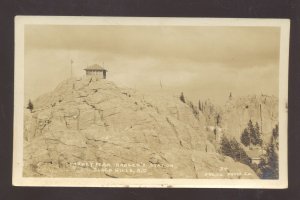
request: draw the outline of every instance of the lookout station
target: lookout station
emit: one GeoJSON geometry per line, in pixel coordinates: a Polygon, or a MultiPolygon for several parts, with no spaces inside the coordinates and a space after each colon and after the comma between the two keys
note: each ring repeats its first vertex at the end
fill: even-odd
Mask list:
{"type": "Polygon", "coordinates": [[[105,79],[106,79],[106,74],[107,70],[103,67],[98,64],[93,64],[95,65],[91,65],[84,69],[86,71],[86,75],[89,76],[100,76],[100,78],[102,73],[102,78],[105,79]]]}

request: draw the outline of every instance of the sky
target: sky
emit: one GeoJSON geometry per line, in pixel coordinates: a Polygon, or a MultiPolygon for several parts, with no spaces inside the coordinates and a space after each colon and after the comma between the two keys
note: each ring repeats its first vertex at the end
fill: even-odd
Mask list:
{"type": "Polygon", "coordinates": [[[280,29],[276,27],[216,27],[194,26],[146,26],[72,25],[26,25],[24,38],[25,44],[25,98],[34,99],[43,94],[52,90],[62,81],[71,76],[71,60],[73,60],[73,76],[81,76],[85,74],[84,68],[89,65],[96,64],[103,64],[108,71],[107,79],[114,82],[119,86],[134,88],[145,93],[165,93],[169,95],[179,95],[182,91],[186,97],[195,102],[199,100],[209,99],[218,104],[225,103],[231,91],[233,96],[242,96],[256,94],[265,94],[278,96],[279,68],[280,29]]]}

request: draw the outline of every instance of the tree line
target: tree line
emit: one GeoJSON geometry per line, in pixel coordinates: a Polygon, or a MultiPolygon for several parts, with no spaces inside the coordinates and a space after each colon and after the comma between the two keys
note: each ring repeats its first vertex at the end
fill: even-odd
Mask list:
{"type": "Polygon", "coordinates": [[[241,143],[247,147],[251,145],[256,146],[260,146],[262,150],[264,148],[264,152],[261,156],[261,160],[258,165],[250,162],[252,161],[244,149],[238,141],[234,138],[228,138],[224,134],[220,143],[220,153],[227,156],[231,157],[235,160],[251,167],[261,179],[279,179],[279,160],[278,156],[279,146],[278,135],[279,137],[278,129],[278,125],[275,126],[272,131],[272,135],[270,141],[263,148],[263,142],[261,138],[261,134],[259,126],[257,122],[254,126],[251,120],[249,120],[247,129],[245,128],[241,136],[241,143]]]}

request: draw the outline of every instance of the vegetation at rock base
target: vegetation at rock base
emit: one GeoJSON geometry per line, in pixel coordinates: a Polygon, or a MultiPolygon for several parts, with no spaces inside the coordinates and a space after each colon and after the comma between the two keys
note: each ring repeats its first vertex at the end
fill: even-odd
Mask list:
{"type": "Polygon", "coordinates": [[[28,109],[29,109],[31,113],[34,107],[32,102],[30,101],[32,100],[29,100],[27,108],[28,109]]]}
{"type": "MultiPolygon", "coordinates": [[[[275,166],[271,166],[265,169],[261,169],[263,168],[261,167],[266,165],[263,163],[259,165],[255,164],[256,163],[251,163],[251,159],[250,158],[247,154],[245,150],[243,149],[241,145],[235,138],[229,139],[225,136],[223,136],[221,140],[220,147],[220,153],[221,153],[232,158],[236,161],[240,162],[249,166],[259,177],[263,178],[263,174],[268,177],[270,177],[270,172],[272,173],[271,175],[275,174],[271,171],[271,167],[273,170],[275,166]]],[[[277,164],[275,163],[274,163],[275,165],[277,164]]]]}
{"type": "Polygon", "coordinates": [[[260,175],[259,173],[260,178],[265,179],[278,179],[279,177],[279,160],[278,153],[279,149],[278,136],[278,125],[276,125],[272,132],[272,136],[271,139],[270,144],[267,145],[266,149],[266,153],[262,156],[262,160],[260,164],[259,163],[258,168],[260,171],[260,175]]]}
{"type": "Polygon", "coordinates": [[[271,143],[275,143],[274,144],[278,151],[279,149],[279,143],[278,139],[279,135],[279,130],[278,123],[275,127],[274,129],[273,127],[272,134],[271,143]]]}
{"type": "MultiPolygon", "coordinates": [[[[260,119],[254,117],[254,119],[250,119],[247,124],[246,128],[236,137],[229,134],[223,135],[219,144],[219,153],[232,158],[236,161],[248,165],[256,174],[256,175],[263,179],[276,179],[279,177],[278,162],[278,151],[279,147],[278,140],[278,125],[274,128],[272,132],[270,141],[263,140],[262,133],[262,129],[257,121],[255,121],[260,119]],[[260,160],[259,164],[252,162],[250,157],[247,153],[245,147],[255,148],[257,151],[261,152],[260,156],[260,160]],[[241,138],[238,142],[236,138],[241,138]]],[[[222,112],[215,108],[215,107],[209,100],[205,101],[198,101],[198,105],[194,106],[192,102],[185,98],[182,92],[179,99],[189,106],[197,119],[201,112],[206,119],[206,123],[211,124],[215,126],[222,126],[224,122],[226,125],[228,118],[224,117],[222,112]]],[[[249,109],[249,105],[252,103],[241,103],[241,107],[245,107],[249,109]]],[[[213,131],[214,135],[214,142],[216,139],[217,132],[215,128],[213,131]]],[[[232,94],[230,94],[228,99],[232,99],[232,94]]],[[[266,129],[264,133],[269,134],[266,129]]],[[[266,138],[266,135],[263,137],[266,138]]]]}
{"type": "Polygon", "coordinates": [[[187,104],[188,104],[192,111],[194,116],[198,119],[199,119],[199,112],[196,106],[195,107],[193,103],[189,101],[187,104]]]}
{"type": "Polygon", "coordinates": [[[182,92],[179,98],[180,98],[180,100],[184,103],[186,103],[185,98],[183,92],[182,92]]]}
{"type": "Polygon", "coordinates": [[[194,116],[198,119],[199,119],[199,111],[197,107],[198,106],[195,106],[192,102],[185,98],[183,92],[182,92],[179,98],[180,98],[181,101],[186,104],[190,107],[194,116]]]}
{"type": "Polygon", "coordinates": [[[198,104],[198,109],[203,112],[204,110],[204,105],[203,104],[199,99],[198,104]]]}
{"type": "Polygon", "coordinates": [[[250,165],[250,159],[244,150],[241,146],[239,142],[234,138],[228,138],[224,135],[223,135],[221,140],[220,147],[220,153],[222,153],[222,154],[230,157],[237,161],[247,165],[250,165]]]}
{"type": "Polygon", "coordinates": [[[216,125],[219,126],[221,122],[221,117],[219,113],[217,113],[215,117],[216,125]]]}
{"type": "Polygon", "coordinates": [[[251,120],[249,120],[248,125],[248,127],[244,129],[243,133],[241,135],[240,139],[243,145],[244,144],[245,146],[256,145],[262,145],[262,142],[260,128],[257,122],[255,123],[255,127],[253,124],[251,120]]]}

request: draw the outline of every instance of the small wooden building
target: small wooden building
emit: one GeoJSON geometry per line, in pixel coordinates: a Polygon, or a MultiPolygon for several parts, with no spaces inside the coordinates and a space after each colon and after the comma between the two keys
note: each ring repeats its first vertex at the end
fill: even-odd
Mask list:
{"type": "Polygon", "coordinates": [[[98,76],[104,78],[102,79],[106,79],[106,76],[107,70],[103,67],[97,64],[93,64],[95,65],[91,65],[84,69],[86,71],[86,75],[89,76],[98,76]]]}
{"type": "Polygon", "coordinates": [[[247,151],[246,152],[250,159],[250,162],[253,164],[257,164],[257,165],[261,162],[262,158],[261,159],[262,154],[262,150],[257,148],[252,149],[247,151]]]}

